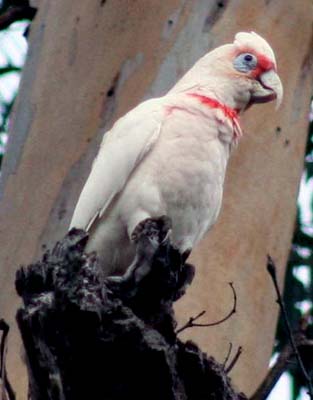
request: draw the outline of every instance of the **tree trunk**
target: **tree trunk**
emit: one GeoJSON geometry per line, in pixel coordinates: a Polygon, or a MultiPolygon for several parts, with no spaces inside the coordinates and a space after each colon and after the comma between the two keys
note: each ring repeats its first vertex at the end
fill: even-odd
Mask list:
{"type": "MultiPolygon", "coordinates": [[[[206,329],[193,329],[183,335],[195,339],[202,349],[223,361],[230,341],[235,346],[243,345],[243,353],[233,371],[234,381],[238,388],[248,394],[255,390],[265,373],[271,352],[278,312],[272,287],[266,272],[266,254],[270,253],[279,267],[279,276],[282,283],[294,223],[296,198],[302,167],[307,130],[307,114],[312,85],[312,6],[310,0],[287,0],[215,1],[205,0],[156,2],[151,0],[122,1],[88,0],[80,1],[42,0],[29,37],[30,47],[11,126],[9,144],[2,171],[0,217],[0,266],[0,312],[13,326],[18,300],[13,286],[15,272],[19,265],[30,263],[42,253],[42,245],[50,246],[66,232],[74,207],[103,133],[116,119],[143,99],[164,94],[199,57],[213,47],[233,40],[234,33],[241,30],[254,30],[269,40],[277,55],[279,73],[285,86],[285,99],[279,111],[275,112],[271,105],[254,107],[242,121],[245,133],[238,148],[234,151],[227,174],[222,212],[217,225],[193,253],[191,260],[196,265],[196,277],[184,300],[177,306],[178,320],[183,321],[205,309],[211,320],[219,319],[231,306],[231,294],[227,290],[227,281],[233,281],[238,295],[238,314],[223,325],[206,329]]],[[[26,374],[20,355],[20,340],[15,328],[9,343],[9,375],[20,399],[26,398],[26,374]]]]}

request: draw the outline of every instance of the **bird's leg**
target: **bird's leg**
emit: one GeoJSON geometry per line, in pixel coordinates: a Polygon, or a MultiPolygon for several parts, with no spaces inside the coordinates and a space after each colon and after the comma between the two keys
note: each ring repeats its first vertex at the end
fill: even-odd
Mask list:
{"type": "Polygon", "coordinates": [[[158,242],[161,243],[166,240],[170,233],[172,224],[171,223],[171,219],[164,215],[157,218],[149,218],[145,219],[138,224],[135,228],[131,235],[131,240],[138,244],[139,240],[144,236],[153,238],[157,238],[158,242]]]}
{"type": "Polygon", "coordinates": [[[182,254],[182,262],[185,263],[191,253],[192,249],[189,249],[185,250],[182,254]]]}
{"type": "Polygon", "coordinates": [[[143,277],[147,275],[150,270],[153,258],[160,245],[164,243],[170,239],[171,229],[171,220],[166,216],[162,216],[158,218],[148,218],[140,222],[136,227],[131,235],[131,240],[135,242],[136,246],[136,252],[134,260],[128,268],[123,276],[117,277],[117,276],[106,278],[110,281],[115,282],[124,282],[132,280],[136,283],[140,281],[143,277]]]}

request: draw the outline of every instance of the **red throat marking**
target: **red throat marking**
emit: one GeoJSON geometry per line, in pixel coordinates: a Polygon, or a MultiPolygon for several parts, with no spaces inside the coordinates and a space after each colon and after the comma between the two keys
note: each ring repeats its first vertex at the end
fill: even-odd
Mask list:
{"type": "Polygon", "coordinates": [[[224,115],[232,121],[233,129],[233,134],[234,134],[233,138],[235,143],[237,143],[242,134],[238,119],[239,119],[238,111],[224,104],[213,98],[208,97],[197,93],[189,93],[187,94],[199,100],[204,105],[214,109],[220,109],[224,114],[224,115]]]}
{"type": "Polygon", "coordinates": [[[211,108],[216,108],[222,110],[225,116],[231,119],[231,120],[238,119],[238,112],[237,110],[227,106],[224,104],[215,99],[199,94],[195,93],[194,93],[189,93],[189,95],[196,98],[200,100],[201,103],[211,108]]]}

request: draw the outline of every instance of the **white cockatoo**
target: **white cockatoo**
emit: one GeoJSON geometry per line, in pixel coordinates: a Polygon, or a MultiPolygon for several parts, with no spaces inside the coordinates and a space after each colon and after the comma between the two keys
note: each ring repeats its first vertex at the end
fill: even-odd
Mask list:
{"type": "Polygon", "coordinates": [[[165,215],[172,220],[171,243],[186,255],[206,233],[215,222],[220,211],[226,167],[233,144],[238,142],[242,134],[237,116],[253,104],[268,102],[275,99],[280,103],[283,91],[281,82],[277,74],[275,56],[269,44],[256,33],[239,32],[232,43],[221,46],[202,57],[178,82],[165,96],[145,101],[119,119],[105,135],[99,151],[76,206],[70,226],[83,229],[90,232],[86,251],[96,251],[103,266],[105,275],[123,274],[134,258],[136,247],[136,231],[143,221],[151,221],[165,215]]]}

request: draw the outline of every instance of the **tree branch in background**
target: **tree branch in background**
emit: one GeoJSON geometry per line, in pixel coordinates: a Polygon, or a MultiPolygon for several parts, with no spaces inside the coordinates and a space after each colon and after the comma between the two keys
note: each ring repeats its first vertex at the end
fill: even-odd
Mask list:
{"type": "Polygon", "coordinates": [[[0,30],[3,30],[9,27],[12,23],[25,19],[32,20],[35,16],[37,9],[33,7],[29,6],[10,6],[4,13],[0,15],[0,30]]]}
{"type": "Polygon", "coordinates": [[[233,345],[232,345],[231,341],[229,344],[229,348],[226,356],[224,361],[222,365],[223,365],[223,368],[225,371],[226,365],[227,364],[231,354],[233,345]]]}
{"type": "Polygon", "coordinates": [[[242,352],[242,346],[239,346],[235,355],[233,359],[230,363],[228,367],[226,369],[225,367],[225,372],[228,374],[233,368],[237,362],[242,352]]]}
{"type": "MultiPolygon", "coordinates": [[[[283,357],[280,361],[281,364],[286,364],[288,361],[287,355],[290,360],[290,354],[292,354],[296,359],[298,363],[299,367],[308,387],[308,393],[311,400],[313,400],[313,390],[312,381],[304,365],[298,349],[299,344],[296,339],[291,329],[285,305],[279,288],[277,280],[276,269],[273,259],[268,255],[267,269],[272,279],[275,289],[277,296],[277,302],[280,307],[287,333],[290,344],[290,349],[286,348],[283,357]]],[[[309,341],[305,344],[312,346],[311,341],[309,341]]],[[[257,400],[257,398],[253,398],[253,400],[257,400]]]]}
{"type": "MultiPolygon", "coordinates": [[[[289,368],[290,364],[295,361],[295,354],[293,349],[291,343],[287,343],[283,348],[280,353],[276,362],[270,370],[264,380],[259,387],[250,400],[265,400],[268,396],[283,373],[289,368]]],[[[312,355],[313,351],[313,341],[306,338],[303,333],[297,332],[299,333],[294,334],[294,341],[298,350],[300,353],[312,355]]]]}
{"type": "Polygon", "coordinates": [[[217,321],[209,323],[202,324],[193,322],[197,320],[205,314],[205,311],[200,312],[197,316],[193,317],[190,318],[187,323],[180,328],[176,330],[176,334],[180,333],[181,332],[186,329],[194,327],[208,327],[215,326],[221,324],[227,320],[234,314],[236,313],[237,299],[236,291],[235,290],[232,282],[228,282],[232,290],[233,296],[233,306],[230,312],[223,318],[217,321]]]}

